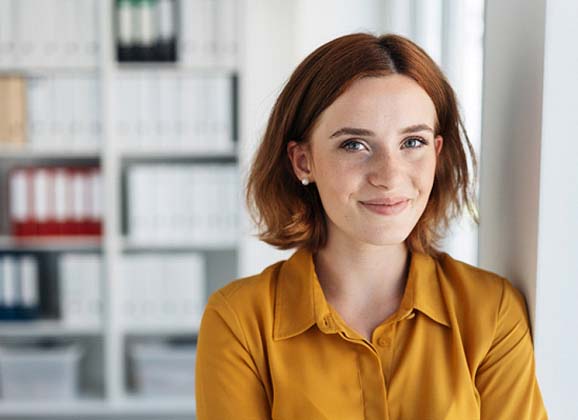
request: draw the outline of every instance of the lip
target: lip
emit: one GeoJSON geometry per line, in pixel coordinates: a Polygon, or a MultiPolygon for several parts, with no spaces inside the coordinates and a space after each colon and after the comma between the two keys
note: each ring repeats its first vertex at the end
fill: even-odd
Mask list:
{"type": "Polygon", "coordinates": [[[395,197],[385,198],[380,198],[368,200],[360,201],[364,204],[381,205],[389,205],[389,206],[397,204],[408,199],[407,197],[399,196],[395,197]]]}
{"type": "Polygon", "coordinates": [[[407,208],[409,204],[410,199],[402,199],[402,201],[397,200],[394,204],[375,204],[372,202],[360,202],[363,206],[374,213],[381,215],[385,215],[389,216],[399,214],[407,208]]]}

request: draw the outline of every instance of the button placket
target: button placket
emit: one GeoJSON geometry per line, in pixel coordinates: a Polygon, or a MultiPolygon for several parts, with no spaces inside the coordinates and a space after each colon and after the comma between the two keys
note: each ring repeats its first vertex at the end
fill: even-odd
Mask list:
{"type": "Polygon", "coordinates": [[[358,356],[359,377],[364,403],[364,418],[378,418],[389,419],[387,403],[387,396],[388,392],[385,383],[385,378],[381,375],[376,375],[375,372],[383,369],[380,358],[376,356],[373,350],[371,355],[364,351],[359,351],[358,356]]]}
{"type": "Polygon", "coordinates": [[[393,368],[392,363],[393,363],[394,343],[394,339],[398,326],[398,322],[394,322],[381,332],[381,335],[375,342],[378,351],[382,366],[384,381],[387,387],[389,384],[390,376],[393,368]]]}

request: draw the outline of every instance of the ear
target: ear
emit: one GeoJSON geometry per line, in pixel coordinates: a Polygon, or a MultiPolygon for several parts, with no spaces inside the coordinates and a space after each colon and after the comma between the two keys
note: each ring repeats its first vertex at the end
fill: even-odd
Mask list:
{"type": "Polygon", "coordinates": [[[434,141],[434,145],[436,153],[436,156],[439,156],[443,146],[443,137],[439,135],[435,137],[434,141]]]}
{"type": "Polygon", "coordinates": [[[309,142],[297,142],[292,140],[287,143],[287,153],[292,165],[293,170],[298,179],[301,180],[307,178],[310,183],[314,181],[312,168],[313,164],[309,142]]]}

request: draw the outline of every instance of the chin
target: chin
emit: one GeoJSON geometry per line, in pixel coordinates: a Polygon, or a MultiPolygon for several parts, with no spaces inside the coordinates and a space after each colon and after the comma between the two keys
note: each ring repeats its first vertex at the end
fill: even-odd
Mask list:
{"type": "Polygon", "coordinates": [[[390,235],[372,235],[363,238],[359,238],[360,241],[376,246],[396,246],[405,243],[405,242],[409,234],[390,235]]]}

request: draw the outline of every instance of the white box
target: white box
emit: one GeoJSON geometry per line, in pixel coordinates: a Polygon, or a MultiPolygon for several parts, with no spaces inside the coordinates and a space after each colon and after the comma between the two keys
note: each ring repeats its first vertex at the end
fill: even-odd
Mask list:
{"type": "Polygon", "coordinates": [[[195,395],[195,374],[196,344],[171,344],[154,342],[150,343],[132,343],[131,356],[133,360],[135,383],[138,395],[155,396],[190,397],[195,395]]]}
{"type": "Polygon", "coordinates": [[[34,400],[39,399],[62,400],[70,400],[78,397],[78,367],[81,351],[77,345],[70,345],[47,348],[16,346],[12,347],[0,346],[0,391],[2,399],[34,400]]]}

